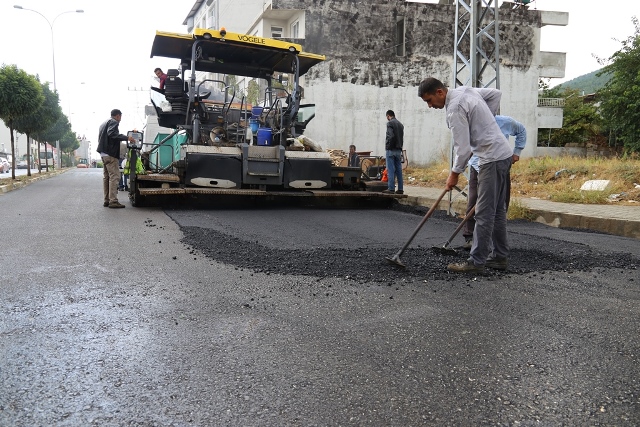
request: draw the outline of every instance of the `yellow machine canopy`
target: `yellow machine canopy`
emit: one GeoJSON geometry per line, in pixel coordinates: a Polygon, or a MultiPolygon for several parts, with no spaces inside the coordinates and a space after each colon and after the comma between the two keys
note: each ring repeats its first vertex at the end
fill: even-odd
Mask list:
{"type": "Polygon", "coordinates": [[[294,56],[298,56],[299,64],[299,76],[304,75],[310,68],[326,59],[324,55],[320,55],[304,52],[301,45],[285,41],[217,30],[196,28],[193,34],[182,34],[157,31],[151,50],[151,57],[159,56],[178,59],[183,65],[183,69],[190,69],[192,60],[195,59],[195,69],[199,71],[244,76],[255,78],[262,78],[275,72],[289,73],[294,72],[294,56]],[[193,45],[197,43],[195,51],[193,45]]]}

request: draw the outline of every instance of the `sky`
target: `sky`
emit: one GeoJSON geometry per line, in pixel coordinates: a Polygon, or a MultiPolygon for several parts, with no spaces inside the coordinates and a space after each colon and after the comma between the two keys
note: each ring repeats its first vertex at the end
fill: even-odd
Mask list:
{"type": "MultiPolygon", "coordinates": [[[[153,68],[160,67],[164,70],[177,67],[174,60],[150,57],[151,47],[156,30],[186,33],[186,26],[182,25],[193,4],[193,0],[156,1],[144,0],[0,0],[0,63],[16,65],[30,74],[39,75],[41,81],[53,82],[52,32],[48,22],[53,25],[56,83],[63,110],[72,124],[73,131],[92,140],[97,139],[98,125],[108,118],[111,109],[118,108],[124,112],[120,128],[121,132],[143,128],[145,122],[144,107],[148,102],[150,85],[156,84],[153,68]],[[43,14],[46,19],[32,11],[15,9],[14,4],[43,14]],[[65,12],[80,10],[84,13],[65,12]]],[[[534,0],[531,7],[537,9],[569,12],[569,25],[565,27],[543,27],[541,45],[543,51],[567,52],[565,79],[551,79],[551,86],[601,68],[593,55],[608,59],[620,46],[620,41],[635,33],[630,16],[640,17],[640,2],[632,0],[534,0]]],[[[430,4],[438,0],[425,0],[430,4]]]]}
{"type": "Polygon", "coordinates": [[[120,132],[143,128],[145,121],[144,108],[149,98],[149,86],[157,83],[153,71],[155,67],[176,68],[175,61],[163,58],[150,58],[151,47],[156,30],[186,33],[186,26],[182,25],[194,2],[190,0],[181,1],[115,0],[103,1],[87,0],[0,0],[0,63],[16,65],[30,74],[38,75],[42,81],[49,81],[53,90],[52,33],[48,21],[53,24],[56,87],[60,96],[60,105],[72,124],[73,131],[92,140],[97,140],[98,126],[110,116],[110,111],[115,108],[123,110],[120,132]],[[46,19],[34,12],[16,9],[14,5],[40,12],[46,19]],[[80,9],[83,13],[63,13],[80,9]]]}

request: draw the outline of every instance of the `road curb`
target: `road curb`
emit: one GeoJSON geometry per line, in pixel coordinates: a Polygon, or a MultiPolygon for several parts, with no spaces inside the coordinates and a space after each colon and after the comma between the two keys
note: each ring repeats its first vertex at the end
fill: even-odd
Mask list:
{"type": "MultiPolygon", "coordinates": [[[[435,198],[424,196],[410,196],[398,200],[400,204],[411,206],[416,206],[431,207],[438,200],[435,198]]],[[[453,211],[459,215],[464,216],[466,212],[466,200],[460,200],[454,200],[451,206],[453,211]]],[[[448,199],[444,198],[440,203],[437,208],[437,210],[448,211],[450,203],[448,199]]]]}
{"type": "Polygon", "coordinates": [[[621,219],[596,217],[560,212],[545,211],[533,208],[526,208],[536,217],[535,221],[550,226],[561,228],[573,228],[593,230],[615,235],[640,239],[640,221],[627,220],[621,219]]]}
{"type": "MultiPolygon", "coordinates": [[[[600,216],[578,214],[542,209],[529,206],[526,198],[517,198],[530,211],[536,222],[558,228],[572,228],[590,230],[626,237],[640,239],[640,220],[615,218],[608,218],[600,216]]],[[[422,196],[409,196],[398,201],[404,205],[430,207],[438,200],[434,197],[422,196]]],[[[462,200],[454,200],[452,207],[454,212],[462,217],[466,211],[466,201],[462,200]]],[[[448,200],[443,200],[437,210],[448,211],[449,205],[448,200]]],[[[589,208],[584,207],[585,211],[589,208]]]]}

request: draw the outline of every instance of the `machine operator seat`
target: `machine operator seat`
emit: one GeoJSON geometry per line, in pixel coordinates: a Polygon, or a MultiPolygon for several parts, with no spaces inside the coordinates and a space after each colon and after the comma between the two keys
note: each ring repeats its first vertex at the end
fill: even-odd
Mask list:
{"type": "Polygon", "coordinates": [[[165,92],[164,94],[167,100],[171,105],[173,111],[186,112],[188,101],[188,97],[184,89],[184,81],[180,78],[178,69],[169,69],[167,72],[167,78],[165,82],[165,92]]]}

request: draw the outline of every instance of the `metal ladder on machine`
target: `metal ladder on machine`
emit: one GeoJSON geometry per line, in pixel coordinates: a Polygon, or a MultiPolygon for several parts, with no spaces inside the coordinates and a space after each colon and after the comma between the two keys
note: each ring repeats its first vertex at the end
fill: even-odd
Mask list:
{"type": "MultiPolygon", "coordinates": [[[[454,66],[453,79],[453,87],[466,86],[485,88],[492,87],[499,89],[499,37],[498,0],[456,0],[456,15],[454,37],[455,48],[453,62],[454,66]]],[[[449,194],[449,200],[448,213],[451,217],[456,215],[452,205],[458,198],[467,198],[468,185],[454,195],[452,190],[449,194]]],[[[450,147],[450,171],[454,160],[452,139],[450,147]]],[[[468,168],[464,173],[465,177],[469,180],[469,173],[468,168]]]]}

